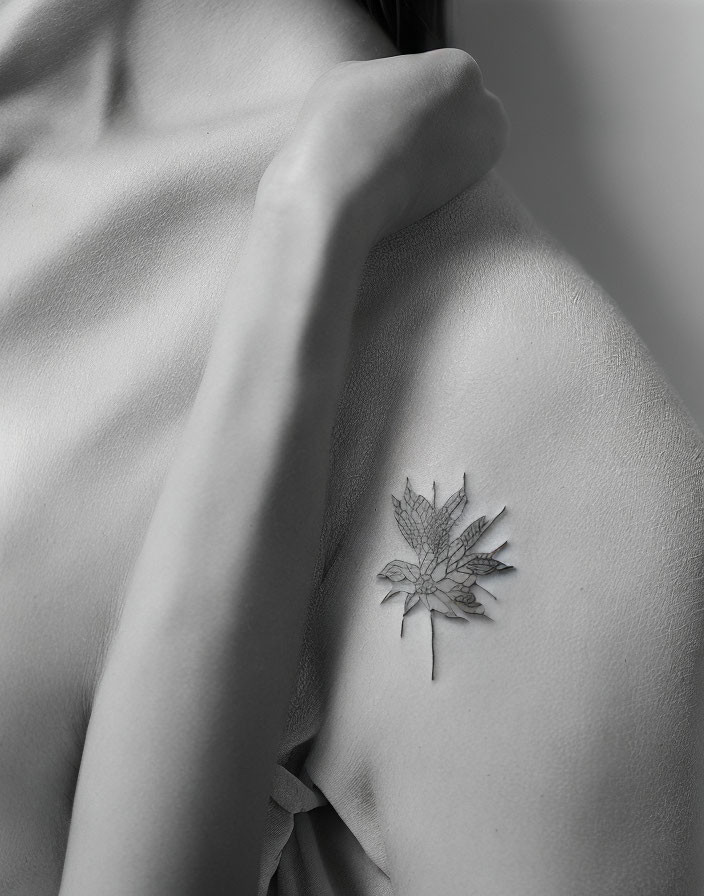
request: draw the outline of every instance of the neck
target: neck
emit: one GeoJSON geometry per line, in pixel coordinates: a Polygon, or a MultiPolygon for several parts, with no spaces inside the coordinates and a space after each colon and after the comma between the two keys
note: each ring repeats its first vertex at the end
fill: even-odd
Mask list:
{"type": "Polygon", "coordinates": [[[313,82],[336,63],[392,55],[397,51],[365,10],[352,0],[203,0],[195,4],[186,0],[164,0],[158,3],[144,0],[133,15],[125,44],[129,54],[140,61],[132,79],[132,93],[141,114],[164,124],[211,120],[238,113],[279,109],[284,105],[297,108],[313,82]]]}

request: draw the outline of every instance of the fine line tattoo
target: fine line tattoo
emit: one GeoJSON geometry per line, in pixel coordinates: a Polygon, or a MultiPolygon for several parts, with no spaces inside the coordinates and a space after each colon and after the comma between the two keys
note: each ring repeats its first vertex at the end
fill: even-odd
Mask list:
{"type": "Polygon", "coordinates": [[[515,568],[496,559],[494,555],[507,546],[507,541],[487,553],[468,553],[492,523],[504,513],[505,507],[490,520],[483,516],[474,521],[450,543],[450,530],[457,523],[467,504],[465,487],[466,479],[463,475],[463,486],[440,507],[436,508],[436,486],[433,482],[433,502],[415,493],[407,478],[405,491],[401,500],[391,497],[398,528],[417,556],[417,565],[396,559],[387,564],[377,576],[395,583],[380,603],[400,593],[406,595],[401,625],[402,638],[405,618],[411,609],[421,603],[429,610],[431,630],[431,680],[435,679],[435,636],[433,614],[437,612],[449,618],[467,621],[468,615],[484,615],[485,609],[472,590],[474,586],[494,599],[494,595],[477,583],[477,577],[515,568]]]}

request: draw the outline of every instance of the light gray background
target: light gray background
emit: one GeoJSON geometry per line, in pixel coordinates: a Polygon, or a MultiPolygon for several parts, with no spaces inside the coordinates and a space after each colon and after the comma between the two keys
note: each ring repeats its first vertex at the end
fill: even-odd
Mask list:
{"type": "Polygon", "coordinates": [[[692,412],[700,427],[704,430],[704,303],[702,296],[704,261],[704,0],[446,0],[447,43],[464,48],[478,60],[488,86],[502,98],[512,121],[512,142],[500,169],[537,219],[553,232],[620,304],[692,412]]]}

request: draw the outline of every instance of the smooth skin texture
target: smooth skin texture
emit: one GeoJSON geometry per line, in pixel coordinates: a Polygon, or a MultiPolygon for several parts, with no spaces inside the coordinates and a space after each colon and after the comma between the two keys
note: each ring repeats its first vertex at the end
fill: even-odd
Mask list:
{"type": "Polygon", "coordinates": [[[365,425],[347,433],[350,455],[339,462],[337,500],[353,481],[362,494],[319,610],[329,643],[321,676],[331,684],[325,721],[306,769],[346,820],[368,817],[371,802],[379,827],[353,831],[401,892],[416,894],[578,894],[695,893],[696,844],[693,823],[702,608],[702,446],[700,438],[624,322],[598,289],[524,218],[497,183],[486,183],[438,214],[404,246],[407,275],[393,263],[384,310],[371,299],[358,319],[357,365],[351,375],[344,415],[365,425]],[[499,601],[485,601],[493,623],[478,619],[464,625],[435,616],[436,682],[430,682],[430,625],[426,613],[413,610],[399,639],[402,597],[378,606],[389,585],[374,578],[391,558],[414,559],[398,534],[389,496],[401,494],[407,474],[417,491],[429,495],[436,479],[439,501],[448,498],[466,470],[469,501],[465,521],[509,507],[484,542],[487,550],[508,539],[502,558],[517,568],[487,584],[499,601]],[[373,443],[361,483],[353,446],[373,443]],[[371,421],[363,413],[372,381],[381,383],[371,421]],[[411,280],[418,290],[410,307],[406,301],[411,280]]]}
{"type": "Polygon", "coordinates": [[[455,125],[457,108],[485,105],[501,127],[500,106],[484,92],[473,61],[461,51],[441,50],[428,54],[347,65],[323,77],[310,92],[290,141],[267,169],[259,187],[248,241],[227,295],[196,401],[161,493],[126,596],[118,629],[96,694],[82,757],[60,894],[225,894],[235,885],[250,893],[257,883],[264,814],[299,650],[322,523],[332,424],[343,380],[353,310],[366,256],[381,232],[389,232],[441,205],[491,167],[500,137],[478,117],[461,135],[455,125]],[[354,114],[357,128],[343,141],[342,123],[354,114]],[[438,163],[438,177],[417,178],[432,163],[438,163]],[[478,166],[463,164],[477,146],[478,166]],[[360,98],[373,95],[368,115],[360,98]],[[400,168],[404,178],[387,176],[400,168]]]}
{"type": "MultiPolygon", "coordinates": [[[[587,278],[540,236],[496,181],[488,181],[403,234],[380,245],[365,268],[362,302],[352,323],[352,362],[337,428],[337,460],[331,474],[330,504],[338,503],[339,583],[320,609],[318,625],[329,641],[323,660],[330,695],[325,722],[308,767],[344,817],[355,803],[373,801],[379,826],[352,832],[388,872],[398,893],[688,893],[695,665],[700,646],[702,487],[701,440],[628,328],[587,278]],[[510,560],[519,570],[501,582],[495,625],[438,626],[438,682],[429,683],[429,630],[422,617],[409,618],[403,642],[398,639],[399,606],[378,607],[384,590],[375,573],[402,548],[389,505],[408,474],[418,490],[428,492],[432,479],[451,489],[466,470],[471,506],[481,514],[510,505],[496,537],[510,539],[510,560]]],[[[3,868],[9,893],[56,893],[60,873],[68,805],[82,746],[82,722],[118,619],[116,594],[141,549],[142,517],[117,525],[124,505],[108,500],[118,484],[149,514],[159,491],[146,475],[141,485],[119,477],[117,448],[103,447],[98,472],[84,486],[95,498],[84,503],[75,497],[36,529],[39,542],[52,548],[39,552],[17,537],[7,541],[2,730],[12,732],[3,750],[3,868]],[[41,613],[26,611],[32,594],[52,593],[41,613]]],[[[282,81],[299,57],[297,72],[355,56],[379,40],[373,28],[349,11],[348,28],[340,28],[341,8],[293,27],[289,55],[279,52],[282,81]]],[[[165,449],[145,456],[163,470],[182,419],[158,437],[165,449]]],[[[38,485],[37,507],[55,504],[58,486],[38,485]]],[[[256,38],[257,18],[238,22],[236,41],[256,38]]],[[[177,102],[158,106],[171,124],[183,113],[177,102]]],[[[243,69],[242,84],[257,83],[258,60],[243,69]]],[[[246,219],[247,202],[229,213],[246,219]]],[[[255,96],[266,110],[266,88],[255,96]]],[[[192,604],[197,619],[214,624],[192,604]]],[[[147,93],[160,79],[144,80],[147,93]]]]}

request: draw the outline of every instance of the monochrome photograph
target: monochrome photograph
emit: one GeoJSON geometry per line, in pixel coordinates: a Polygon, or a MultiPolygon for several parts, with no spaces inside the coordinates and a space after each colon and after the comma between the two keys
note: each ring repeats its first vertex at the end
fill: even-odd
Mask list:
{"type": "Polygon", "coordinates": [[[0,0],[0,896],[703,896],[704,876],[704,0],[0,0]]]}

